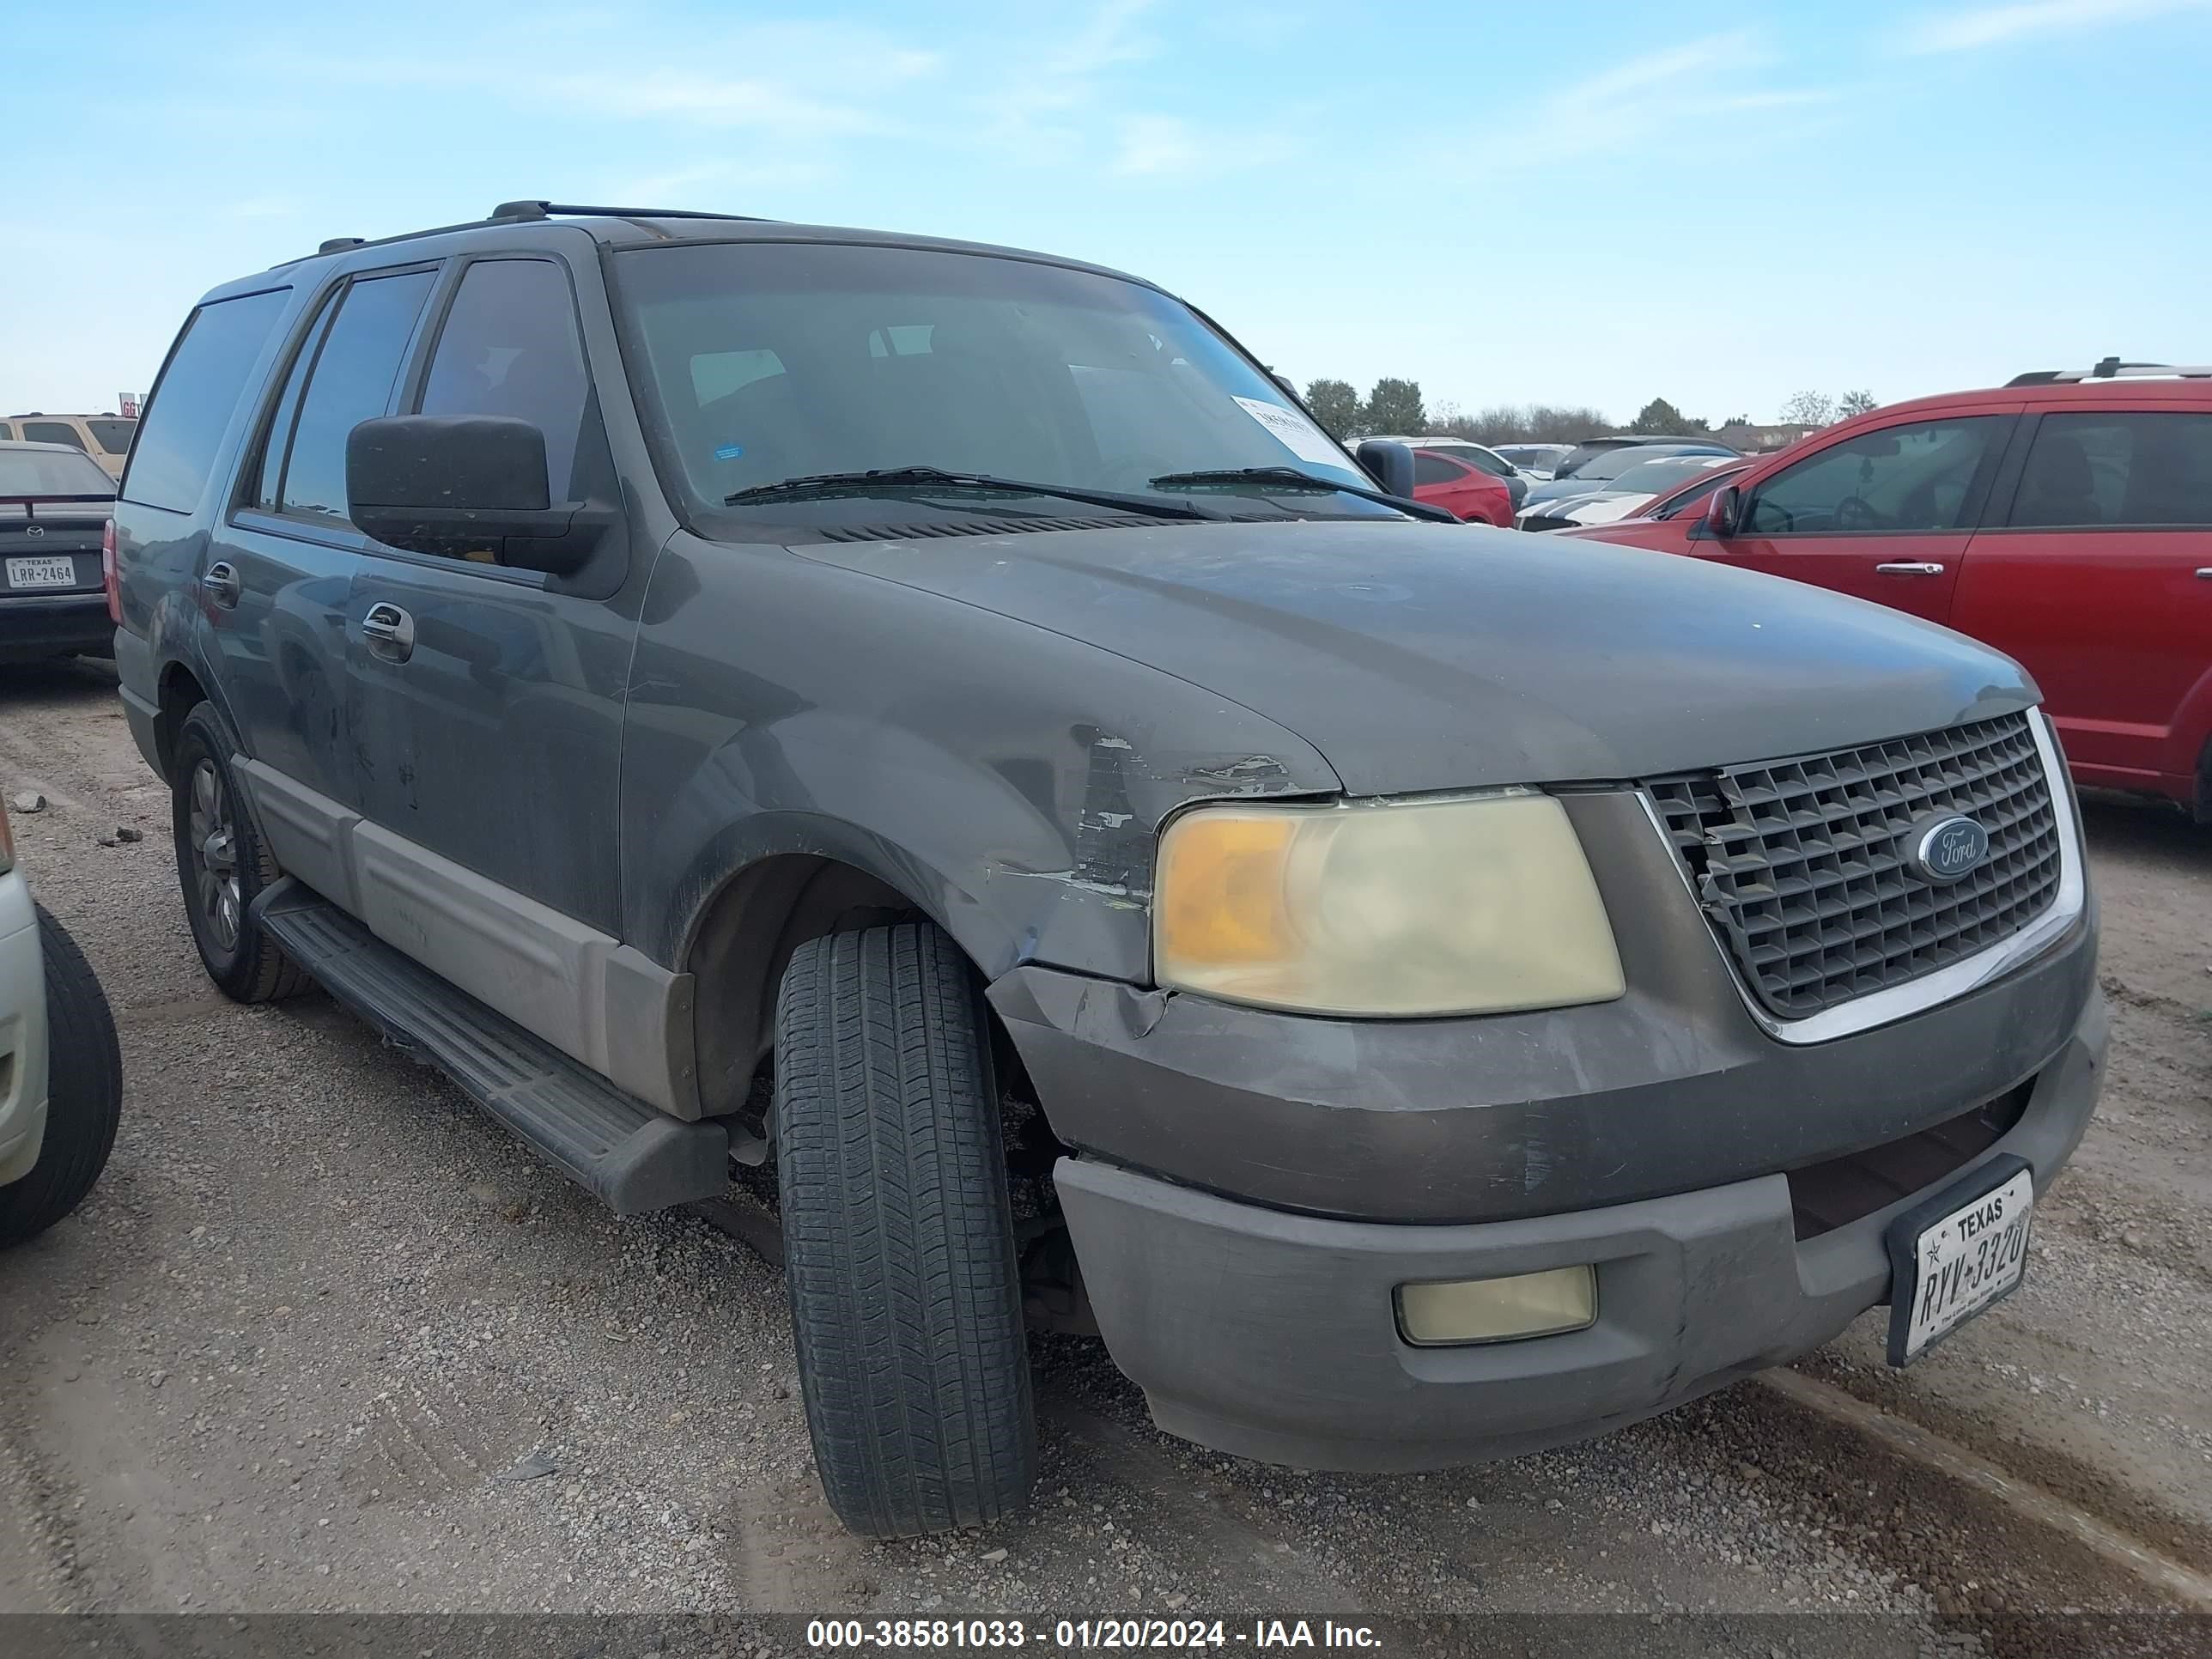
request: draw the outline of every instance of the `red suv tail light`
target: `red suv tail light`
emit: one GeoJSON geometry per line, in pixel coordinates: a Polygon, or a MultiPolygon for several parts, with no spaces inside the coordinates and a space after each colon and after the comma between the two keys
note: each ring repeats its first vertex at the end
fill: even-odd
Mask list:
{"type": "Polygon", "coordinates": [[[102,544],[102,577],[107,607],[112,623],[120,626],[122,615],[116,546],[116,528],[113,520],[110,519],[105,523],[102,544]]]}

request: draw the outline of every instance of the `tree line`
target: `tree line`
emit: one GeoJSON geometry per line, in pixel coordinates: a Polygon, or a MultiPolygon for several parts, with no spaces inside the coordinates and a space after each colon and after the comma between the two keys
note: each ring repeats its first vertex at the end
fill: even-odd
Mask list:
{"type": "MultiPolygon", "coordinates": [[[[1306,386],[1304,401],[1318,422],[1338,440],[1364,434],[1451,435],[1488,445],[1516,442],[1575,442],[1590,435],[1623,430],[1639,434],[1701,435],[1722,428],[1753,424],[1746,414],[1717,423],[1686,415],[1666,398],[1653,398],[1623,429],[1594,407],[1540,404],[1498,405],[1468,412],[1448,404],[1428,410],[1418,380],[1387,376],[1378,380],[1364,398],[1349,381],[1318,377],[1306,386]]],[[[1800,392],[1784,404],[1779,422],[1820,426],[1877,407],[1871,392],[1858,389],[1833,398],[1817,392],[1800,392]]]]}

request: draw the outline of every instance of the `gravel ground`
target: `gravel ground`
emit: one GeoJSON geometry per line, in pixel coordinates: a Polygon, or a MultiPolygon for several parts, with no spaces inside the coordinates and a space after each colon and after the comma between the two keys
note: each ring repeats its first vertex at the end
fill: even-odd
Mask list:
{"type": "MultiPolygon", "coordinates": [[[[124,1130],[105,1179],[80,1214],[0,1262],[0,1612],[423,1612],[908,1614],[1409,1615],[1562,1612],[1648,1614],[1798,1613],[1745,1651],[2094,1651],[2112,1634],[2069,1620],[2165,1606],[2140,1579],[1754,1381],[1603,1442],[1485,1468],[1394,1479],[1292,1474],[1213,1455],[1159,1435],[1098,1344],[1061,1337],[1038,1345],[1044,1474],[1031,1512],[985,1533],[884,1546],[845,1535],[815,1490],[779,1275],[694,1214],[617,1222],[535,1162],[453,1091],[319,996],[254,1010],[222,1001],[201,976],[177,902],[165,793],[137,757],[103,669],[0,671],[0,792],[43,791],[51,805],[15,826],[36,889],[92,957],[119,1017],[128,1083],[124,1130]],[[1892,1616],[1820,1623],[1802,1615],[1840,1610],[1892,1616]]],[[[2211,1213],[2206,1141],[2212,1127],[2212,838],[2146,809],[2098,804],[2090,815],[2117,1037],[2106,1103],[2075,1165],[2045,1200],[2027,1288],[1910,1373],[1882,1370],[1876,1316],[1802,1368],[1928,1426],[2193,1567],[2212,1568],[2211,1213]]],[[[2185,1645],[2200,1627],[2154,1619],[2129,1639],[2185,1645]]]]}

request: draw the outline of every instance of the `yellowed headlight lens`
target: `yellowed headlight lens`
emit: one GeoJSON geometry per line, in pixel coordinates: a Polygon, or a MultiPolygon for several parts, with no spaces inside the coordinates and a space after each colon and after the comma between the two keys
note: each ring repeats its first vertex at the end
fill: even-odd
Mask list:
{"type": "Polygon", "coordinates": [[[1391,1017],[1499,1012],[1608,1000],[1625,988],[1612,932],[1579,843],[1559,802],[1530,791],[1398,804],[1205,806],[1173,821],[1162,836],[1154,896],[1156,974],[1162,983],[1255,1005],[1315,1012],[1391,1017]]]}
{"type": "Polygon", "coordinates": [[[0,874],[5,874],[12,869],[15,857],[12,832],[4,802],[0,802],[0,874]]]}

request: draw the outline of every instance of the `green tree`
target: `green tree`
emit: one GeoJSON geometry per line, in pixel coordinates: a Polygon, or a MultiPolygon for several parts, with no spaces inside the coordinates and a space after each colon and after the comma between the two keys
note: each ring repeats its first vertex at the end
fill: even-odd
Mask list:
{"type": "Polygon", "coordinates": [[[1428,422],[1419,382],[1413,380],[1388,377],[1377,380],[1361,413],[1360,425],[1369,434],[1420,434],[1425,431],[1428,422]]]}
{"type": "Polygon", "coordinates": [[[1362,404],[1355,386],[1345,380],[1318,377],[1309,384],[1304,393],[1304,402],[1317,422],[1333,437],[1341,441],[1354,433],[1361,423],[1362,404]]]}
{"type": "Polygon", "coordinates": [[[1856,390],[1849,392],[1838,399],[1835,408],[1836,416],[1840,419],[1871,411],[1879,405],[1869,390],[1856,390]]]}
{"type": "Polygon", "coordinates": [[[1665,398],[1655,398],[1641,409],[1628,429],[1638,434],[1676,434],[1702,432],[1707,429],[1707,422],[1700,418],[1688,417],[1665,398]]]}

